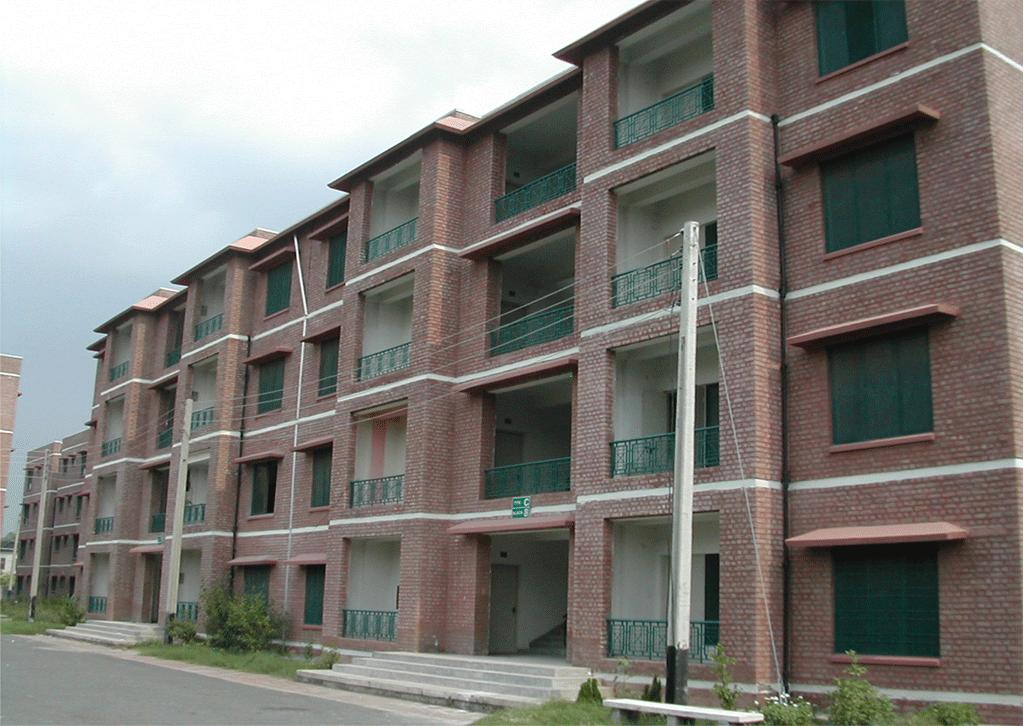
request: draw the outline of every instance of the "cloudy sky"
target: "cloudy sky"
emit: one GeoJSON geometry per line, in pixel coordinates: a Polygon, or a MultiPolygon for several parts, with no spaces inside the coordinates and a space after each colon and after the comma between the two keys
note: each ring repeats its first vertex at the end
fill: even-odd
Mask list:
{"type": "Polygon", "coordinates": [[[256,226],[279,230],[335,198],[326,183],[454,107],[479,115],[566,68],[549,54],[636,4],[640,0],[449,0],[440,3],[418,0],[262,2],[258,0],[67,2],[5,0],[0,11],[0,351],[25,357],[16,429],[11,498],[18,499],[25,450],[79,430],[89,414],[95,361],[84,347],[97,338],[91,329],[201,259],[256,226]]]}

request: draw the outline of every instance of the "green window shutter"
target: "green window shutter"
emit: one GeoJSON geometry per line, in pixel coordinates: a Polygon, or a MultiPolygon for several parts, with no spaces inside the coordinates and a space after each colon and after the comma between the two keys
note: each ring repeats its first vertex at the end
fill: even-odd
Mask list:
{"type": "Polygon", "coordinates": [[[833,550],[834,594],[835,652],[844,652],[851,649],[863,654],[938,657],[940,653],[939,628],[938,567],[935,547],[927,545],[916,546],[840,547],[833,550]]]}
{"type": "Polygon", "coordinates": [[[907,135],[850,153],[821,165],[823,204],[826,238],[826,251],[832,252],[908,230],[920,226],[919,195],[914,136],[907,135]]]}
{"type": "Polygon", "coordinates": [[[824,75],[849,64],[847,47],[845,2],[838,0],[831,0],[815,3],[819,68],[820,75],[824,75]]]}
{"type": "Polygon", "coordinates": [[[254,464],[253,471],[252,490],[250,514],[256,515],[273,513],[275,509],[277,465],[277,461],[267,461],[254,464]]]}
{"type": "Polygon", "coordinates": [[[904,0],[823,0],[815,4],[819,68],[820,75],[825,75],[908,40],[904,0]]]}
{"type": "Polygon", "coordinates": [[[270,584],[270,566],[250,566],[245,568],[244,583],[244,595],[259,598],[265,605],[269,605],[270,600],[269,596],[270,584]]]}
{"type": "Polygon", "coordinates": [[[332,449],[328,448],[315,450],[313,457],[313,476],[310,507],[329,506],[330,500],[332,461],[332,449]]]}
{"type": "Polygon", "coordinates": [[[283,358],[278,358],[259,366],[259,386],[257,412],[262,413],[280,409],[282,405],[284,382],[284,374],[285,362],[283,358]]]}
{"type": "Polygon", "coordinates": [[[335,393],[337,388],[339,345],[339,339],[335,338],[321,342],[320,348],[318,395],[323,396],[335,393]]]}
{"type": "Polygon", "coordinates": [[[330,238],[328,250],[328,265],[326,286],[329,288],[341,283],[345,278],[345,265],[347,249],[347,231],[330,238]]]}
{"type": "Polygon", "coordinates": [[[292,262],[288,261],[267,271],[267,284],[265,314],[269,315],[289,307],[291,294],[292,262]]]}
{"type": "Polygon", "coordinates": [[[325,576],[325,565],[305,566],[305,601],[304,624],[309,625],[322,625],[323,619],[323,611],[325,576]]]}
{"type": "Polygon", "coordinates": [[[833,443],[840,444],[933,431],[930,361],[927,328],[921,328],[895,336],[875,338],[834,347],[829,350],[829,363],[832,406],[833,443]]]}
{"type": "Polygon", "coordinates": [[[874,17],[875,46],[871,53],[876,53],[908,40],[908,33],[906,24],[905,5],[904,0],[897,0],[879,1],[872,2],[874,17]]]}
{"type": "Polygon", "coordinates": [[[705,570],[704,585],[704,619],[710,621],[718,621],[720,616],[719,584],[720,578],[720,554],[705,554],[704,559],[705,570]]]}

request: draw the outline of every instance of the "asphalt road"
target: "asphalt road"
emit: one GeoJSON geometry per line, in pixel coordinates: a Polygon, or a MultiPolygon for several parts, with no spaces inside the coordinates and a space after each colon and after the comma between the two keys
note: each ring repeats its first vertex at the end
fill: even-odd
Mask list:
{"type": "Polygon", "coordinates": [[[48,636],[3,636],[0,642],[0,725],[9,726],[28,724],[467,724],[480,716],[461,711],[340,691],[269,677],[158,661],[127,652],[59,640],[48,636]]]}

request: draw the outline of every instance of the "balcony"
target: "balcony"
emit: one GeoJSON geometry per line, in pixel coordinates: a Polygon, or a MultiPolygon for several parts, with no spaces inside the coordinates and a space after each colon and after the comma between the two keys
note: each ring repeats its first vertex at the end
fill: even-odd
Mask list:
{"type": "Polygon", "coordinates": [[[485,471],[485,489],[484,498],[489,499],[527,495],[549,492],[570,491],[571,457],[560,458],[496,467],[485,471]]]}
{"type": "Polygon", "coordinates": [[[205,511],[206,505],[204,502],[199,504],[186,504],[184,511],[184,523],[188,525],[201,523],[205,521],[205,511]]]}
{"type": "Polygon", "coordinates": [[[150,518],[149,532],[154,533],[165,532],[166,516],[166,512],[159,512],[157,513],[153,513],[150,518]]]}
{"type": "Polygon", "coordinates": [[[490,333],[490,355],[494,356],[562,338],[572,334],[574,329],[574,303],[569,302],[525,316],[513,322],[502,325],[490,333]]]}
{"type": "Polygon", "coordinates": [[[522,187],[495,200],[495,221],[500,222],[569,193],[576,188],[576,163],[572,162],[532,181],[522,187]]]}
{"type": "MultiPolygon", "coordinates": [[[[663,620],[643,620],[607,619],[607,650],[609,658],[629,658],[643,660],[664,661],[667,639],[667,622],[663,620]]],[[[719,641],[719,621],[690,621],[690,643],[689,658],[691,662],[709,663],[719,641]]]]}
{"type": "Polygon", "coordinates": [[[364,262],[368,262],[386,255],[396,250],[412,244],[416,240],[417,224],[418,218],[414,218],[396,227],[369,239],[366,243],[364,254],[364,262]]]}
{"type": "MultiPolygon", "coordinates": [[[[674,463],[675,433],[669,433],[611,442],[611,473],[612,477],[651,474],[672,471],[674,463]]],[[[719,426],[707,426],[695,430],[694,442],[695,450],[695,467],[702,468],[719,465],[719,426]]]]}
{"type": "Polygon", "coordinates": [[[129,363],[127,360],[112,367],[109,372],[109,380],[112,381],[116,380],[126,375],[128,371],[129,363]]]}
{"type": "Polygon", "coordinates": [[[89,596],[87,609],[89,613],[105,613],[107,609],[107,597],[103,596],[89,596]]]}
{"type": "Polygon", "coordinates": [[[120,452],[122,439],[119,437],[103,442],[101,445],[101,456],[106,457],[120,452]]]}
{"type": "Polygon", "coordinates": [[[193,411],[191,418],[191,430],[194,431],[210,426],[214,420],[214,407],[211,406],[197,411],[193,411]]]}
{"type": "Polygon", "coordinates": [[[172,443],[173,433],[173,429],[169,428],[158,433],[156,443],[156,449],[162,449],[170,447],[172,443]]]}
{"type": "Polygon", "coordinates": [[[195,325],[194,332],[194,340],[199,341],[220,330],[223,325],[223,312],[206,319],[195,325]]]}
{"type": "Polygon", "coordinates": [[[616,121],[614,127],[616,149],[639,142],[673,126],[713,110],[714,106],[714,90],[713,75],[708,75],[695,84],[671,96],[616,121]]]}
{"type": "Polygon", "coordinates": [[[176,605],[176,620],[195,622],[198,620],[199,608],[199,602],[194,602],[179,601],[176,605]]]}
{"type": "Polygon", "coordinates": [[[165,355],[165,367],[169,367],[175,365],[180,361],[181,355],[181,351],[180,347],[169,351],[165,355]]]}
{"type": "Polygon", "coordinates": [[[358,380],[366,380],[404,369],[409,367],[411,362],[411,342],[392,347],[361,357],[358,364],[358,380]]]}
{"type": "MultiPolygon", "coordinates": [[[[653,298],[665,293],[678,291],[681,286],[681,257],[676,256],[646,266],[615,275],[612,279],[612,307],[620,307],[643,300],[653,298]]],[[[701,249],[701,280],[716,280],[718,275],[718,259],[717,244],[701,249]]]]}
{"type": "Polygon", "coordinates": [[[396,631],[397,611],[343,609],[342,637],[363,640],[392,641],[396,640],[396,631]]]}
{"type": "Polygon", "coordinates": [[[357,507],[401,502],[403,498],[404,474],[373,479],[356,480],[350,481],[350,507],[357,507]]]}
{"type": "Polygon", "coordinates": [[[106,517],[96,517],[94,525],[94,533],[97,534],[109,533],[113,531],[114,520],[114,516],[108,516],[106,517]]]}

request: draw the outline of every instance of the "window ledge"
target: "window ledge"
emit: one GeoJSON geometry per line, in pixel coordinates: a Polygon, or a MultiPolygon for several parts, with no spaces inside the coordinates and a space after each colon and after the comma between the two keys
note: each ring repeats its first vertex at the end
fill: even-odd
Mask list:
{"type": "Polygon", "coordinates": [[[274,512],[254,515],[250,515],[247,517],[247,521],[267,519],[274,517],[274,512]]]}
{"type": "Polygon", "coordinates": [[[307,631],[322,631],[324,626],[320,625],[316,625],[302,624],[302,630],[307,631]]]}
{"type": "MultiPolygon", "coordinates": [[[[940,658],[934,657],[900,656],[868,655],[857,654],[857,659],[859,663],[867,665],[885,665],[927,667],[936,668],[942,665],[940,658]]],[[[829,662],[847,664],[852,663],[853,659],[849,656],[844,654],[832,654],[829,662]]]]}
{"type": "Polygon", "coordinates": [[[840,453],[852,451],[926,442],[933,442],[936,438],[934,432],[925,433],[893,437],[830,446],[829,453],[840,453]]]}
{"type": "Polygon", "coordinates": [[[824,75],[815,80],[816,85],[822,83],[871,63],[882,58],[892,55],[904,50],[910,46],[910,39],[867,57],[824,75]]]}
{"type": "Polygon", "coordinates": [[[831,252],[827,252],[823,255],[822,260],[827,261],[865,250],[870,249],[891,243],[920,236],[924,234],[924,227],[916,227],[908,230],[883,237],[849,246],[845,248],[831,252]]]}
{"type": "Polygon", "coordinates": [[[287,313],[290,309],[290,305],[287,307],[282,309],[268,315],[265,315],[263,318],[264,322],[287,313]]]}
{"type": "Polygon", "coordinates": [[[331,400],[337,398],[338,394],[335,390],[335,392],[321,395],[317,395],[316,402],[320,403],[319,402],[331,400]]]}
{"type": "Polygon", "coordinates": [[[327,293],[340,289],[344,287],[346,283],[344,280],[340,282],[329,286],[325,288],[324,292],[327,293]]]}
{"type": "Polygon", "coordinates": [[[312,513],[319,512],[326,512],[330,511],[330,505],[321,505],[313,507],[309,507],[308,511],[312,513]]]}

